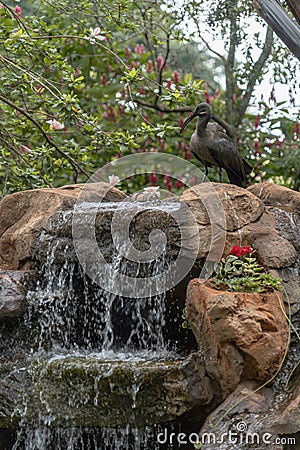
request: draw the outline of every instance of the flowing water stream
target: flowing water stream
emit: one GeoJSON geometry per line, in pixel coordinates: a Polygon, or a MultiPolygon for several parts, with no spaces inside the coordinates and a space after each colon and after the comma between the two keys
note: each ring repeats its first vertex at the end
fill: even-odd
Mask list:
{"type": "MultiPolygon", "coordinates": [[[[28,291],[27,300],[26,327],[31,345],[30,364],[24,384],[24,390],[15,414],[21,417],[20,427],[13,450],[89,450],[150,449],[175,448],[171,445],[162,446],[157,441],[157,435],[165,428],[158,424],[165,406],[154,404],[160,401],[159,387],[155,387],[151,395],[151,386],[162,384],[168,379],[170,373],[179,373],[184,357],[176,352],[177,342],[166,335],[166,293],[140,298],[126,298],[103,289],[89,278],[76,260],[71,261],[62,255],[61,242],[54,237],[48,241],[47,258],[40,270],[37,284],[28,291]]],[[[131,263],[119,254],[112,255],[111,263],[118,272],[130,272],[151,278],[161,272],[168,262],[164,253],[151,263],[131,263]]],[[[66,256],[69,250],[68,243],[63,251],[66,256]]],[[[112,272],[110,283],[116,283],[112,272]]],[[[176,328],[182,327],[179,321],[176,328]]]]}

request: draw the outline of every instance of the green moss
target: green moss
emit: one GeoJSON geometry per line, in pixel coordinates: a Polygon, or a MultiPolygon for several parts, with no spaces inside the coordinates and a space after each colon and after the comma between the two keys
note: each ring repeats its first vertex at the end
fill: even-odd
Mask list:
{"type": "Polygon", "coordinates": [[[54,426],[87,426],[91,427],[104,426],[112,427],[121,426],[131,423],[138,427],[171,420],[191,408],[191,400],[186,390],[182,368],[182,361],[174,361],[158,362],[102,361],[97,359],[73,358],[66,358],[35,363],[34,367],[32,388],[28,394],[28,405],[27,412],[29,420],[35,420],[41,416],[54,426]],[[174,386],[176,386],[176,395],[174,395],[174,386]]]}

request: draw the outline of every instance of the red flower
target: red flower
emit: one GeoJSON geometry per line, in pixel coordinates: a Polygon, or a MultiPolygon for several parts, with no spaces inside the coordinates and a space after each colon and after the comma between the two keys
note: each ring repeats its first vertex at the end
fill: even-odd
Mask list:
{"type": "Polygon", "coordinates": [[[244,256],[253,252],[252,248],[249,246],[241,247],[237,246],[233,246],[230,252],[230,255],[233,255],[239,257],[244,256]]]}
{"type": "Polygon", "coordinates": [[[181,188],[184,186],[184,182],[179,178],[181,177],[179,177],[176,182],[175,185],[176,183],[176,188],[180,189],[181,188]]]}
{"type": "Polygon", "coordinates": [[[149,179],[150,183],[152,186],[156,186],[158,182],[158,177],[156,173],[154,172],[153,171],[150,175],[149,179]]]}
{"type": "Polygon", "coordinates": [[[172,189],[172,183],[171,179],[169,175],[165,175],[164,179],[166,186],[167,189],[170,190],[172,189]]]}
{"type": "Polygon", "coordinates": [[[261,117],[260,114],[257,114],[257,115],[254,122],[254,127],[257,128],[260,126],[260,121],[261,117]]]}
{"type": "Polygon", "coordinates": [[[205,91],[204,96],[205,102],[209,104],[211,103],[210,99],[210,95],[209,95],[208,91],[205,91]]]}

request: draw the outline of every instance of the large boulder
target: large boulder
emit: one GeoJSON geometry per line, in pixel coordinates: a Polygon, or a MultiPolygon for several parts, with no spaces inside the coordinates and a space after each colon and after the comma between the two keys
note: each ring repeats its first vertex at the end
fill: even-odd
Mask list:
{"type": "Polygon", "coordinates": [[[26,410],[27,420],[43,417],[43,421],[55,426],[71,427],[78,426],[97,427],[101,426],[114,427],[130,425],[140,428],[144,426],[176,419],[196,407],[208,405],[214,397],[213,387],[205,373],[201,355],[194,354],[183,360],[177,359],[172,360],[154,359],[151,353],[143,359],[128,355],[120,359],[112,353],[111,359],[105,359],[105,355],[82,357],[63,356],[54,358],[47,361],[40,360],[35,362],[31,370],[33,380],[31,389],[27,391],[26,410]]]}
{"type": "Polygon", "coordinates": [[[289,328],[285,313],[281,294],[279,292],[251,293],[220,291],[213,288],[197,279],[190,281],[187,292],[187,318],[198,343],[200,349],[206,356],[206,366],[208,374],[212,377],[220,388],[223,398],[236,388],[241,379],[253,379],[265,382],[272,378],[283,362],[289,343],[289,328]]]}
{"type": "Polygon", "coordinates": [[[295,210],[300,215],[300,192],[294,191],[286,187],[278,185],[273,183],[267,182],[263,182],[248,187],[247,190],[253,194],[260,199],[265,205],[270,206],[278,206],[287,205],[291,208],[295,210]]]}
{"type": "Polygon", "coordinates": [[[250,443],[260,450],[274,449],[279,450],[298,448],[300,427],[300,386],[298,378],[294,390],[289,387],[284,394],[269,387],[264,387],[253,381],[242,381],[223,403],[219,406],[208,416],[199,433],[199,440],[203,442],[203,450],[219,450],[221,440],[225,450],[236,450],[236,443],[239,442],[239,449],[248,449],[250,443]]]}
{"type": "Polygon", "coordinates": [[[200,243],[198,257],[203,258],[217,259],[231,247],[241,240],[242,234],[241,229],[245,226],[253,222],[257,221],[264,211],[264,205],[256,196],[243,189],[233,185],[226,185],[219,183],[202,183],[184,191],[180,198],[184,202],[188,205],[194,217],[198,227],[200,243]]]}
{"type": "Polygon", "coordinates": [[[32,273],[25,271],[9,271],[0,269],[0,321],[7,319],[15,318],[20,317],[23,315],[25,308],[25,298],[27,290],[25,285],[33,275],[32,273]]]}
{"type": "Polygon", "coordinates": [[[108,201],[119,201],[126,197],[122,192],[111,186],[106,183],[91,183],[86,185],[72,185],[59,188],[49,188],[37,189],[14,193],[3,198],[0,204],[0,266],[4,269],[29,269],[32,265],[33,243],[51,217],[59,210],[69,210],[73,208],[84,187],[82,200],[95,201],[99,198],[108,201]]]}

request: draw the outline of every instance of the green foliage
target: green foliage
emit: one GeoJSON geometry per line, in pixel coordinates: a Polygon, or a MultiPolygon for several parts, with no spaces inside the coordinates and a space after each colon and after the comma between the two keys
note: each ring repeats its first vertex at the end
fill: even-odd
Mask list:
{"type": "MultiPolygon", "coordinates": [[[[251,15],[251,8],[244,2],[225,2],[222,9],[219,2],[188,2],[179,7],[163,0],[158,2],[125,0],[119,2],[79,0],[75,3],[69,0],[21,1],[17,5],[23,12],[17,11],[15,2],[4,0],[0,15],[0,195],[19,190],[47,186],[55,186],[84,181],[100,167],[117,158],[137,152],[165,152],[191,159],[188,144],[192,128],[181,137],[178,132],[182,121],[198,102],[206,100],[210,102],[215,112],[233,126],[235,136],[240,135],[239,149],[255,168],[252,182],[268,178],[299,190],[299,177],[297,159],[299,155],[299,133],[294,131],[296,123],[286,117],[283,104],[281,122],[273,121],[271,105],[265,106],[260,128],[254,126],[255,116],[245,115],[239,111],[247,89],[238,82],[252,78],[253,56],[249,50],[246,65],[235,65],[235,70],[224,69],[225,75],[231,73],[234,92],[229,91],[228,82],[225,90],[220,89],[219,77],[224,61],[216,55],[208,57],[209,52],[199,47],[197,32],[185,34],[182,23],[205,18],[209,30],[224,36],[224,42],[229,45],[231,17],[238,15],[235,43],[243,46],[247,38],[241,18],[251,15]],[[255,139],[259,139],[261,154],[253,147],[255,139]],[[230,114],[228,107],[234,93],[235,98],[230,114]],[[279,152],[277,140],[286,139],[279,152]],[[54,120],[61,124],[57,129],[50,123],[54,120]]],[[[129,193],[153,183],[155,177],[150,174],[130,181],[127,187],[129,193]]],[[[167,179],[163,181],[167,189],[178,191],[180,185],[167,179]]],[[[217,173],[210,169],[211,180],[217,180],[217,173]]]]}
{"type": "Polygon", "coordinates": [[[182,328],[187,329],[191,329],[191,328],[186,316],[186,308],[184,308],[182,312],[182,318],[183,320],[182,324],[182,328]]]}
{"type": "Polygon", "coordinates": [[[240,292],[263,292],[272,289],[282,289],[281,284],[282,280],[274,277],[268,273],[266,271],[257,261],[255,257],[249,255],[237,256],[231,254],[222,259],[220,263],[215,264],[214,270],[216,275],[212,283],[217,287],[231,291],[240,292]]]}

